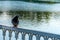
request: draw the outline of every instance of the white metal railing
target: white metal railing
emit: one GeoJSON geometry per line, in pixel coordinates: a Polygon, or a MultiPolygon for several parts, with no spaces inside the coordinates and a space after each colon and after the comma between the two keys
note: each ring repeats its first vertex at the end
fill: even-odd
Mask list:
{"type": "Polygon", "coordinates": [[[0,25],[0,29],[2,29],[3,33],[3,40],[5,40],[6,30],[10,31],[9,32],[9,40],[11,40],[11,36],[13,35],[11,35],[13,31],[15,32],[15,36],[16,40],[18,39],[18,35],[20,32],[22,36],[22,40],[25,40],[25,35],[28,34],[29,38],[29,40],[32,40],[33,35],[37,36],[36,37],[36,40],[40,40],[41,36],[42,38],[43,36],[44,40],[48,40],[50,38],[53,40],[60,40],[60,35],[49,33],[42,32],[40,31],[36,31],[30,30],[19,28],[8,27],[6,26],[0,25]]]}

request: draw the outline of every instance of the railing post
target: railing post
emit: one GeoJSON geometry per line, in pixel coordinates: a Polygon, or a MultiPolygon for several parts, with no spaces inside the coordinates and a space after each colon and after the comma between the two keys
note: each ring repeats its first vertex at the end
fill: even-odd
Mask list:
{"type": "Polygon", "coordinates": [[[5,40],[6,31],[7,30],[3,29],[3,40],[5,40]]]}
{"type": "Polygon", "coordinates": [[[52,38],[52,40],[57,40],[57,38],[52,38]]]}
{"type": "Polygon", "coordinates": [[[22,40],[25,40],[25,34],[26,33],[22,32],[22,40]]]}
{"type": "Polygon", "coordinates": [[[9,40],[11,40],[12,32],[13,31],[9,30],[9,40]]]}
{"type": "Polygon", "coordinates": [[[48,40],[48,37],[46,36],[45,35],[44,40],[48,40]]]}
{"type": "Polygon", "coordinates": [[[18,36],[19,32],[15,31],[15,36],[16,40],[18,39],[18,36]]]}
{"type": "Polygon", "coordinates": [[[40,36],[38,35],[36,35],[36,40],[40,40],[40,36]]]}
{"type": "Polygon", "coordinates": [[[29,40],[32,40],[33,35],[31,34],[29,34],[29,40]]]}

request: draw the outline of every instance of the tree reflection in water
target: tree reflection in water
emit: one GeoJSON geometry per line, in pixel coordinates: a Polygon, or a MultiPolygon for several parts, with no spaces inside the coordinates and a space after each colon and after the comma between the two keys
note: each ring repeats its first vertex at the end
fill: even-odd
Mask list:
{"type": "Polygon", "coordinates": [[[12,17],[16,15],[19,15],[19,19],[29,20],[33,20],[31,21],[36,20],[38,22],[44,22],[42,21],[48,22],[50,18],[52,13],[50,12],[38,12],[26,11],[6,11],[10,14],[8,15],[12,15],[10,16],[12,17]],[[36,18],[36,19],[35,20],[35,18],[36,18]]]}

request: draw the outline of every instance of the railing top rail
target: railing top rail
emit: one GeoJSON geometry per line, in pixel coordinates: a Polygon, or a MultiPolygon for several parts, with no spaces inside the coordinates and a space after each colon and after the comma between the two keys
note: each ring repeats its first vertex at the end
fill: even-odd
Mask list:
{"type": "Polygon", "coordinates": [[[35,35],[46,36],[53,38],[59,38],[60,40],[60,35],[49,33],[38,31],[31,30],[19,28],[15,28],[6,26],[0,25],[0,29],[11,30],[12,31],[23,32],[27,34],[31,34],[35,35]]]}

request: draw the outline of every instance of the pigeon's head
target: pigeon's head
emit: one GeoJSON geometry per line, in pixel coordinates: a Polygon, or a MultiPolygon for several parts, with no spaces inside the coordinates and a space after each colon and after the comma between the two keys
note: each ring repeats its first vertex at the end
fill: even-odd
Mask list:
{"type": "Polygon", "coordinates": [[[16,18],[20,17],[18,16],[18,15],[14,17],[16,18]]]}
{"type": "Polygon", "coordinates": [[[17,20],[19,16],[17,15],[12,19],[17,20]]]}

